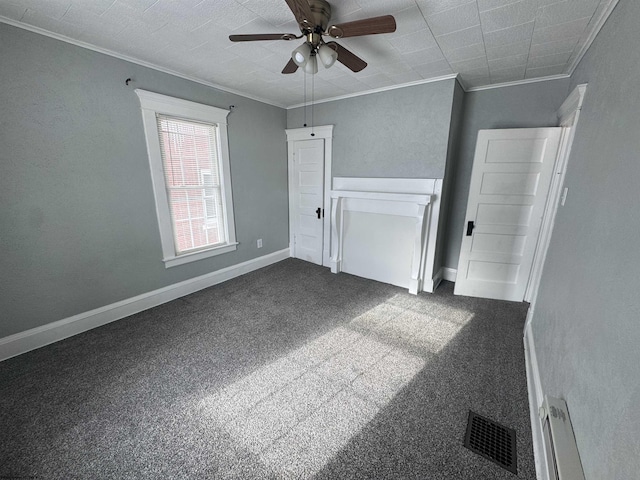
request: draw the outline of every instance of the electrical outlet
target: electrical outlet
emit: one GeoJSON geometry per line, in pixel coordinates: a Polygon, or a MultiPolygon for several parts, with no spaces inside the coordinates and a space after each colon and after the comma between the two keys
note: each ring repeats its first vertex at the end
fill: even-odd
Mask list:
{"type": "Polygon", "coordinates": [[[262,248],[263,244],[262,246],[262,239],[258,239],[257,242],[257,248],[262,248]]]}

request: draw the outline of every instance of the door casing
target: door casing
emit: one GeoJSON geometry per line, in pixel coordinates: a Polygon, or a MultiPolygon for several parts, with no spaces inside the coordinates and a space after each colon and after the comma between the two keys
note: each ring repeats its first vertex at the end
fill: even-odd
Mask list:
{"type": "Polygon", "coordinates": [[[524,331],[530,328],[537,301],[537,297],[542,276],[544,264],[552,236],[556,217],[560,204],[568,163],[571,153],[573,141],[583,105],[588,85],[587,83],[576,86],[563,103],[557,112],[559,124],[564,130],[560,153],[558,157],[554,178],[544,215],[543,227],[538,244],[534,261],[534,267],[525,298],[530,304],[527,314],[524,331]]]}
{"type": "Polygon", "coordinates": [[[525,301],[529,302],[534,305],[542,275],[542,271],[549,246],[558,209],[560,204],[568,162],[575,133],[587,88],[587,84],[579,84],[572,92],[563,103],[557,113],[559,121],[559,126],[563,128],[563,136],[555,168],[555,174],[553,178],[543,219],[543,223],[535,255],[533,268],[525,297],[525,301]]]}

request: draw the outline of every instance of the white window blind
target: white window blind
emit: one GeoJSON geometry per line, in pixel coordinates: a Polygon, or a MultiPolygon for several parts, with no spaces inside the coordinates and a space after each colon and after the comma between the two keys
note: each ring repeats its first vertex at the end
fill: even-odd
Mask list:
{"type": "Polygon", "coordinates": [[[192,252],[225,244],[227,240],[223,193],[221,183],[219,138],[217,125],[157,114],[157,126],[160,139],[161,154],[170,213],[174,236],[176,255],[192,252]]]}

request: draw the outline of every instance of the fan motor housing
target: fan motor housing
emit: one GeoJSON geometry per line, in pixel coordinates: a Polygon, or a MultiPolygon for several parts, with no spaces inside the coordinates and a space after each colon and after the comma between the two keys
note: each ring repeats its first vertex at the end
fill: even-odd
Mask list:
{"type": "Polygon", "coordinates": [[[316,27],[316,33],[325,32],[328,26],[331,16],[331,6],[327,1],[323,0],[310,0],[309,3],[311,12],[313,13],[316,27]],[[319,28],[320,32],[317,32],[319,28]]]}

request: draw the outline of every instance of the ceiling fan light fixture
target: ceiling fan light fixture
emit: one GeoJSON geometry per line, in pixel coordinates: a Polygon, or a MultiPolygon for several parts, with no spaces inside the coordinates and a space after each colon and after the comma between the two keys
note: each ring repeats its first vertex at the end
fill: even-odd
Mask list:
{"type": "Polygon", "coordinates": [[[338,57],[338,53],[333,49],[325,44],[324,44],[319,47],[318,51],[318,55],[321,61],[325,68],[330,68],[334,64],[338,57]]]}
{"type": "Polygon", "coordinates": [[[317,56],[315,55],[311,55],[304,66],[304,69],[305,73],[310,74],[316,74],[318,71],[318,67],[317,56]]]}
{"type": "Polygon", "coordinates": [[[294,50],[293,49],[292,56],[292,60],[300,67],[305,67],[309,60],[311,55],[311,46],[305,42],[294,50]]]}
{"type": "Polygon", "coordinates": [[[297,21],[301,34],[285,33],[243,34],[234,34],[229,36],[229,40],[233,42],[242,42],[283,40],[287,41],[304,38],[304,43],[292,51],[291,58],[282,70],[282,74],[291,74],[296,72],[299,67],[308,73],[317,73],[318,56],[325,68],[329,68],[337,61],[354,72],[361,72],[368,64],[352,52],[334,41],[324,43],[323,36],[329,36],[335,39],[389,33],[396,32],[396,21],[392,15],[385,15],[357,20],[331,25],[331,6],[328,0],[285,0],[289,8],[297,21]]]}

